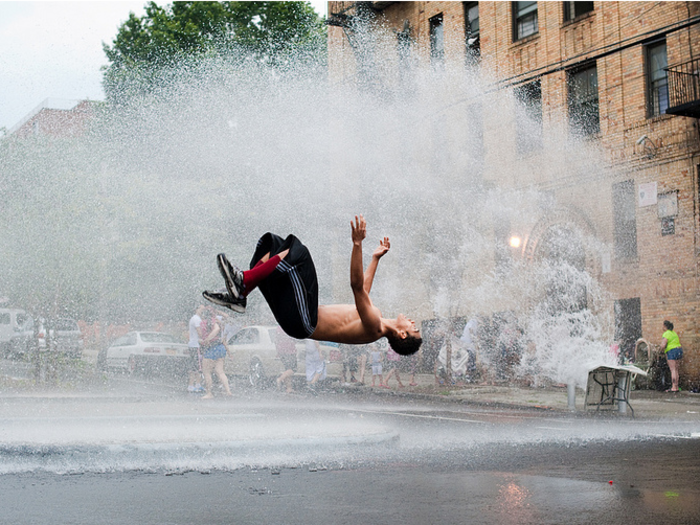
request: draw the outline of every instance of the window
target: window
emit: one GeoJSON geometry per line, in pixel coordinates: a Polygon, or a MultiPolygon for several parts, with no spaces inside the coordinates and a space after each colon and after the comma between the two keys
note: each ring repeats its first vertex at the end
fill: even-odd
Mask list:
{"type": "Polygon", "coordinates": [[[479,7],[478,2],[464,2],[465,33],[466,45],[468,55],[478,56],[480,53],[480,42],[479,19],[479,7]]]}
{"type": "Polygon", "coordinates": [[[598,89],[596,64],[569,72],[568,77],[568,99],[569,121],[571,130],[586,136],[597,134],[600,130],[598,89]]]}
{"type": "Polygon", "coordinates": [[[136,334],[130,333],[118,339],[111,345],[115,347],[126,346],[132,346],[136,345],[136,334]]]}
{"type": "Polygon", "coordinates": [[[146,343],[178,343],[177,339],[171,335],[167,334],[159,333],[149,333],[141,333],[141,340],[146,343]]]}
{"type": "Polygon", "coordinates": [[[613,228],[613,234],[614,252],[617,259],[622,260],[629,260],[637,258],[637,242],[636,219],[635,185],[633,180],[629,180],[620,183],[614,184],[612,188],[613,219],[614,223],[613,228]]]}
{"type": "Polygon", "coordinates": [[[516,147],[518,155],[525,155],[531,152],[542,148],[543,143],[542,120],[542,106],[541,83],[538,79],[537,81],[527,84],[515,88],[515,96],[518,103],[516,110],[516,147]]]}
{"type": "Polygon", "coordinates": [[[661,41],[646,46],[647,89],[647,116],[652,117],[664,114],[669,105],[668,76],[666,69],[667,65],[667,58],[666,41],[661,41]]]}
{"type": "Polygon", "coordinates": [[[256,329],[243,329],[232,337],[229,343],[233,345],[252,344],[258,343],[260,340],[258,333],[256,329]]]}
{"type": "Polygon", "coordinates": [[[399,63],[399,71],[402,82],[406,82],[409,78],[409,74],[411,70],[411,60],[413,40],[411,36],[411,29],[407,20],[404,25],[404,29],[400,32],[397,32],[397,48],[399,63]]]}
{"type": "Polygon", "coordinates": [[[439,65],[443,63],[444,59],[444,36],[443,15],[439,14],[429,20],[430,26],[430,37],[431,63],[434,65],[439,65]]]}
{"type": "Polygon", "coordinates": [[[594,2],[590,1],[568,1],[564,3],[564,21],[566,22],[571,21],[578,17],[594,10],[594,2]]]}
{"type": "Polygon", "coordinates": [[[537,33],[538,31],[538,21],[537,2],[513,2],[512,4],[514,24],[513,22],[514,41],[516,41],[537,33]]]}
{"type": "Polygon", "coordinates": [[[76,321],[69,319],[58,319],[54,324],[54,328],[59,331],[80,331],[76,321]]]}

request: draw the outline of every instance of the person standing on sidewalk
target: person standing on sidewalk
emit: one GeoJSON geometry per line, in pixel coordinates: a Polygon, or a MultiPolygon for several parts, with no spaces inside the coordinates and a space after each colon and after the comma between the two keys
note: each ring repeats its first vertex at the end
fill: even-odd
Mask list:
{"type": "MultiPolygon", "coordinates": [[[[389,368],[389,372],[384,376],[384,387],[389,388],[388,382],[392,375],[396,376],[397,383],[399,388],[405,388],[400,378],[399,372],[401,368],[401,361],[402,357],[391,349],[389,346],[386,356],[387,368],[389,368]]],[[[412,354],[414,355],[404,357],[407,359],[411,357],[416,354],[412,354]]]]}
{"type": "Polygon", "coordinates": [[[305,365],[306,369],[306,377],[309,388],[313,390],[318,382],[326,379],[326,365],[324,357],[322,354],[319,342],[307,338],[304,342],[305,343],[306,357],[305,365]]]}
{"type": "Polygon", "coordinates": [[[339,344],[339,349],[343,358],[342,367],[342,375],[341,379],[344,384],[348,384],[348,377],[349,379],[349,383],[357,383],[356,373],[358,372],[358,359],[364,356],[363,366],[366,365],[366,351],[364,345],[339,344]]]}
{"type": "Polygon", "coordinates": [[[201,399],[210,399],[214,398],[212,389],[213,383],[212,372],[216,373],[220,383],[224,390],[226,396],[231,397],[232,393],[230,390],[229,382],[224,369],[227,352],[227,348],[222,341],[222,336],[223,330],[221,324],[221,320],[212,308],[206,308],[203,313],[203,317],[200,330],[202,334],[200,341],[200,345],[203,351],[202,360],[202,370],[205,381],[205,394],[201,399]]]}
{"type": "Polygon", "coordinates": [[[199,341],[201,337],[200,329],[202,321],[201,316],[205,308],[204,304],[199,304],[194,315],[189,319],[189,338],[188,347],[189,353],[188,388],[188,392],[203,392],[204,390],[201,384],[201,357],[199,341]]]}
{"type": "Polygon", "coordinates": [[[666,392],[679,392],[679,361],[683,356],[683,351],[680,342],[679,337],[674,330],[674,324],[666,319],[663,324],[665,330],[662,336],[663,340],[659,348],[665,352],[666,358],[671,372],[672,388],[666,392]]]}
{"type": "Polygon", "coordinates": [[[379,386],[382,387],[384,386],[384,382],[382,372],[383,372],[382,367],[383,358],[382,353],[379,347],[375,344],[369,344],[369,352],[370,362],[372,370],[372,387],[375,387],[377,376],[379,379],[379,386]]]}

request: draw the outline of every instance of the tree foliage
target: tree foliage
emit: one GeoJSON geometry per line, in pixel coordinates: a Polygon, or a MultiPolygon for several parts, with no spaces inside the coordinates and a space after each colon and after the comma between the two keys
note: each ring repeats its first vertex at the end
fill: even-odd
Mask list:
{"type": "Polygon", "coordinates": [[[127,87],[153,91],[163,79],[163,73],[190,66],[208,57],[221,57],[229,59],[253,58],[274,67],[283,67],[291,61],[325,62],[326,30],[322,20],[308,2],[241,2],[183,1],[161,6],[151,1],[145,6],[146,14],[140,17],[132,13],[120,27],[112,45],[102,44],[110,65],[104,67],[104,86],[107,96],[112,100],[127,87]]]}

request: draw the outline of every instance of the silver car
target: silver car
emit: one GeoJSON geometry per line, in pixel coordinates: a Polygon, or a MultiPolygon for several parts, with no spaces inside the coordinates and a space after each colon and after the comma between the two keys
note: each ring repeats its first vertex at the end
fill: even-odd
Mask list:
{"type": "Polygon", "coordinates": [[[173,336],[167,333],[148,331],[132,331],[116,340],[105,350],[103,358],[98,355],[98,361],[103,361],[106,368],[113,370],[120,370],[129,373],[133,373],[138,370],[161,371],[185,371],[189,362],[189,352],[188,345],[179,341],[173,336]]]}
{"type": "MultiPolygon", "coordinates": [[[[275,338],[278,326],[247,326],[238,331],[228,342],[229,350],[225,366],[226,374],[247,376],[251,385],[260,388],[272,383],[275,377],[283,371],[283,366],[276,349],[275,338]]],[[[340,376],[342,369],[342,357],[336,346],[330,343],[320,342],[320,348],[328,367],[328,376],[336,377],[340,376]]],[[[303,341],[296,342],[297,354],[297,375],[304,375],[306,366],[306,351],[303,341]]]]}
{"type": "Polygon", "coordinates": [[[57,319],[51,320],[39,319],[36,328],[36,347],[40,352],[47,351],[54,351],[69,358],[80,359],[83,353],[83,335],[76,321],[72,319],[57,319]]]}
{"type": "Polygon", "coordinates": [[[19,309],[0,308],[0,355],[8,357],[19,357],[29,352],[32,347],[33,336],[34,332],[34,321],[31,315],[23,310],[19,309]]]}

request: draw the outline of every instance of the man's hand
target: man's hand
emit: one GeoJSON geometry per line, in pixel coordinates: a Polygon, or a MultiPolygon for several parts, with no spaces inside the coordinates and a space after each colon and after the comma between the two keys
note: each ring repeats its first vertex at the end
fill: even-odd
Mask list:
{"type": "Polygon", "coordinates": [[[366,236],[366,222],[363,216],[361,214],[358,219],[356,215],[354,224],[351,220],[352,236],[352,241],[354,245],[360,245],[366,236]]]}
{"type": "Polygon", "coordinates": [[[390,247],[389,237],[384,237],[383,240],[380,240],[380,245],[375,250],[372,255],[376,258],[379,259],[389,251],[390,247]]]}

